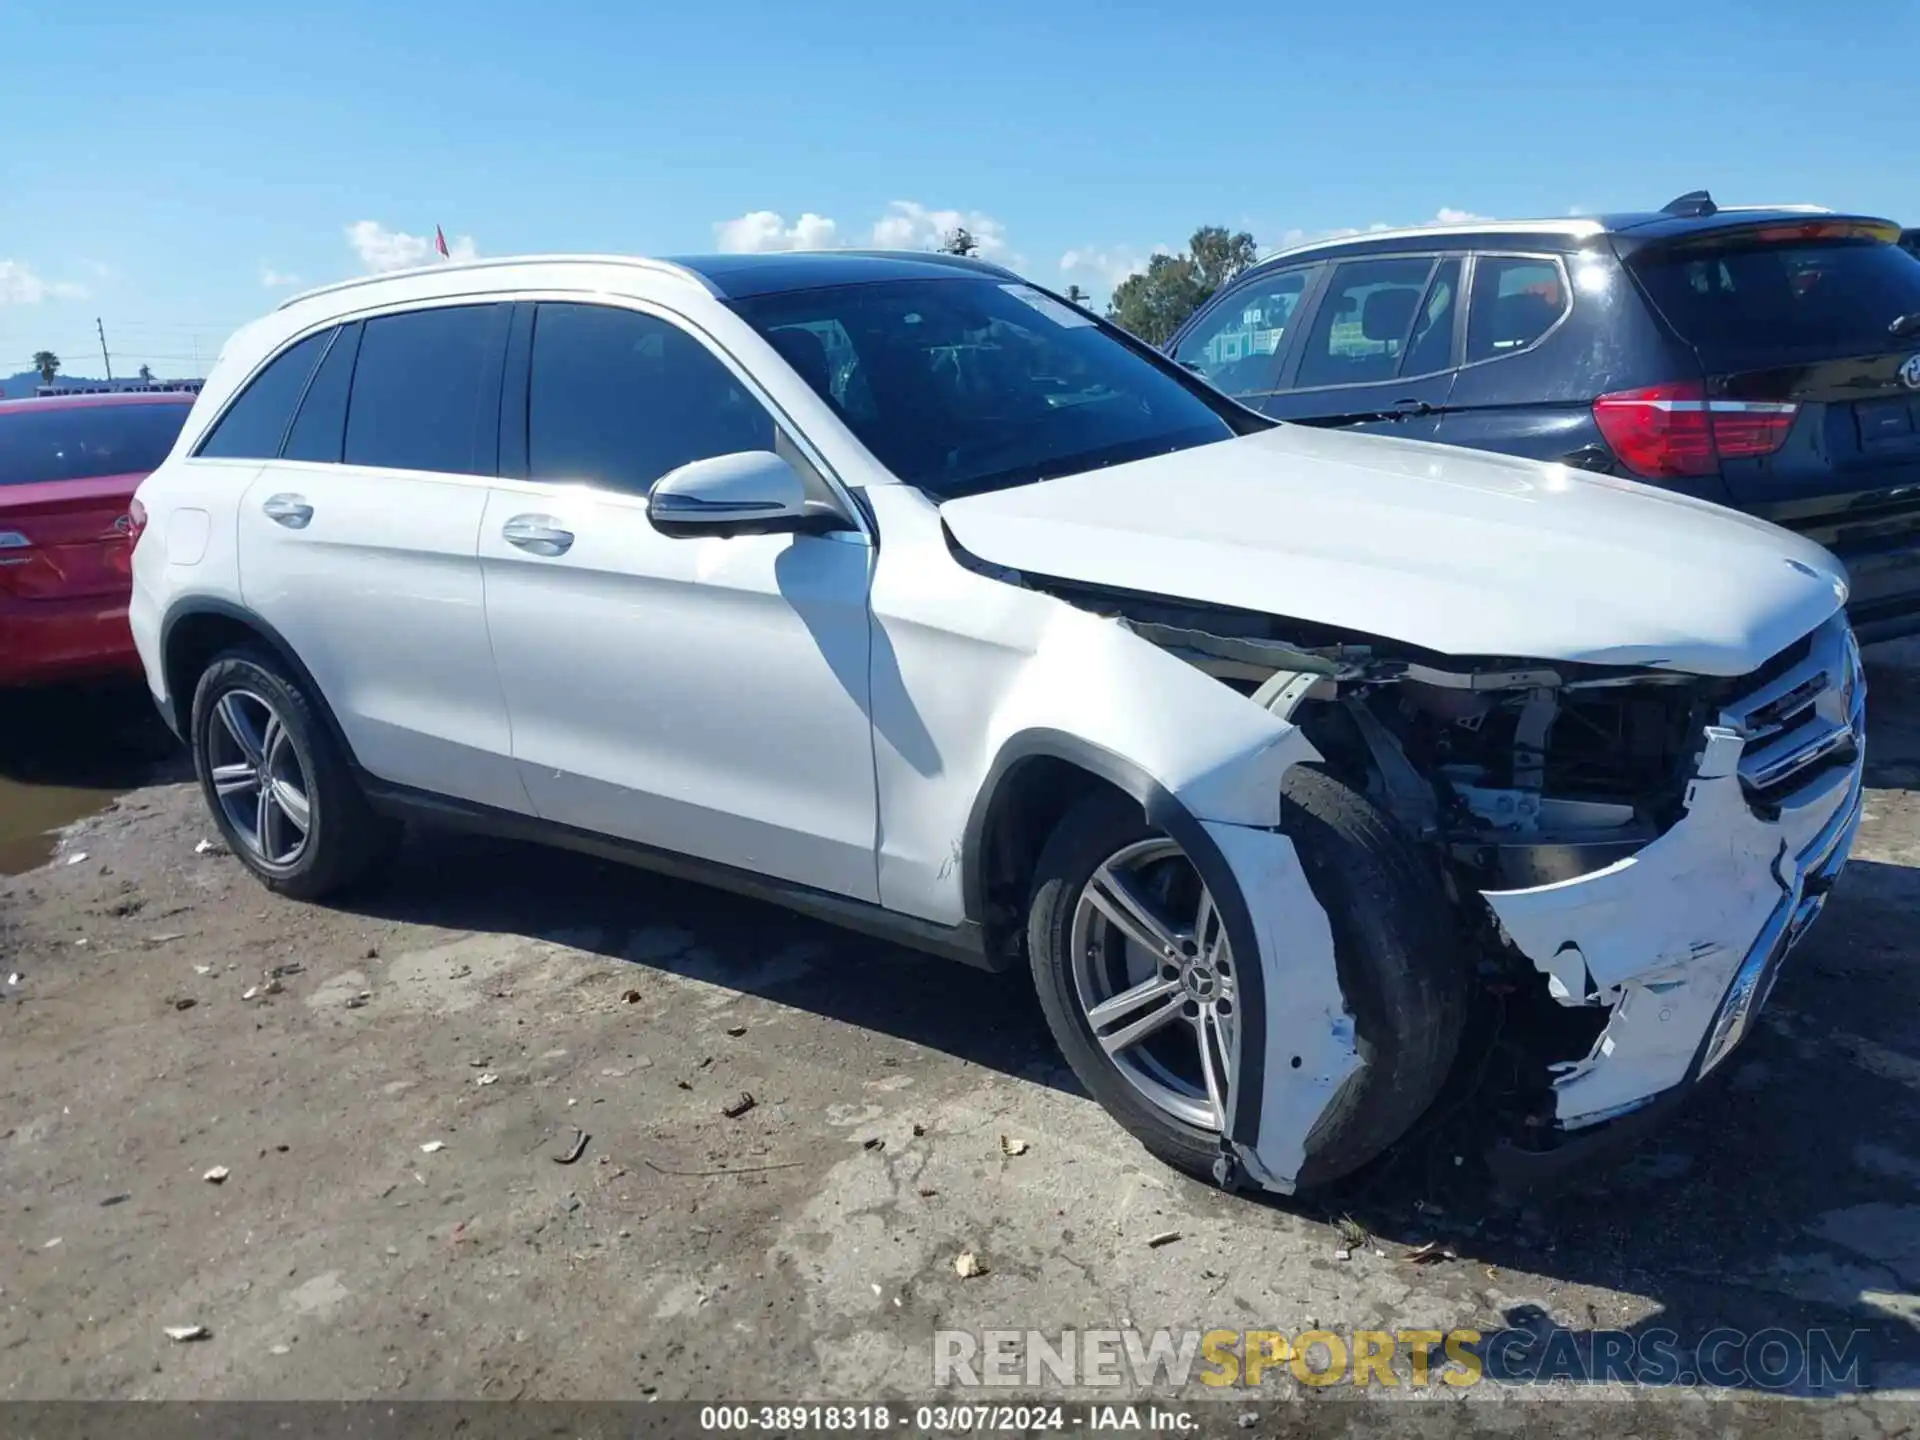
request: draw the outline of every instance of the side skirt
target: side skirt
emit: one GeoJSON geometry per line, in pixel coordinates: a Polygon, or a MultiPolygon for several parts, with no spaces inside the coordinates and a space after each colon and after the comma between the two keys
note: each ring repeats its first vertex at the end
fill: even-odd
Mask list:
{"type": "Polygon", "coordinates": [[[357,778],[374,809],[395,819],[553,846],[636,867],[763,901],[849,930],[992,971],[1006,968],[988,955],[981,927],[972,920],[950,927],[894,912],[873,904],[661,848],[387,782],[361,772],[357,778]]]}

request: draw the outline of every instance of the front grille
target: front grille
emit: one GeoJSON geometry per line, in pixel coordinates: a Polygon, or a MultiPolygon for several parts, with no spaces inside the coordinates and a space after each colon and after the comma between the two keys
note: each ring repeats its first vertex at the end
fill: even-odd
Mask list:
{"type": "Polygon", "coordinates": [[[1838,615],[1755,673],[1752,686],[1727,704],[1719,722],[1743,735],[1746,743],[1738,769],[1750,804],[1769,811],[1834,767],[1852,763],[1864,741],[1864,684],[1858,646],[1843,614],[1838,615]]]}

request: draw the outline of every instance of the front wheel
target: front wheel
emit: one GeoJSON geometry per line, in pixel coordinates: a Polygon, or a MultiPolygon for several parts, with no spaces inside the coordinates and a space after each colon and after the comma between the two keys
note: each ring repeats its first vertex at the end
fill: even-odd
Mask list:
{"type": "Polygon", "coordinates": [[[400,827],[372,812],[338,746],[319,718],[315,700],[265,651],[247,649],[222,653],[200,676],[193,699],[190,733],[196,771],[212,816],[233,853],[269,888],[295,899],[318,900],[346,889],[384,862],[396,844],[400,827]]]}
{"type": "MultiPolygon", "coordinates": [[[[1057,825],[1038,862],[1029,914],[1028,947],[1042,1008],[1067,1060],[1090,1093],[1152,1152],[1189,1173],[1210,1176],[1227,1127],[1226,1099],[1239,1064],[1239,1014],[1249,987],[1266,985],[1258,956],[1236,956],[1208,887],[1180,845],[1148,824],[1136,803],[1106,791],[1078,803],[1057,825]]],[[[1338,1093],[1310,1137],[1298,1185],[1310,1187],[1349,1173],[1399,1138],[1437,1094],[1455,1055],[1465,1016],[1467,986],[1450,915],[1427,860],[1370,801],[1320,770],[1294,765],[1283,781],[1283,826],[1332,928],[1341,989],[1354,1018],[1363,1067],[1338,1093]]],[[[1285,1004],[1285,996],[1266,989],[1268,1004],[1285,1004]]]]}

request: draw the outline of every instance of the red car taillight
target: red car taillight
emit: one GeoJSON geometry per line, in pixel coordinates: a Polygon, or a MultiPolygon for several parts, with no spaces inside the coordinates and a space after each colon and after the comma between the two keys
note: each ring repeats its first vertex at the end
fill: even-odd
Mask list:
{"type": "Polygon", "coordinates": [[[1720,459],[1752,457],[1771,453],[1783,444],[1798,412],[1797,403],[1708,400],[1701,385],[1681,383],[1618,392],[1600,397],[1592,406],[1596,423],[1619,459],[1636,475],[1652,479],[1704,476],[1716,472],[1720,459]]]}

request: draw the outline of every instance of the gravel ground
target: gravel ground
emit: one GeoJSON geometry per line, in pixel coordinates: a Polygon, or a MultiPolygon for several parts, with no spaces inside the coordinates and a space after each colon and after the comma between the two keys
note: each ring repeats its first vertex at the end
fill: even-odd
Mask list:
{"type": "Polygon", "coordinates": [[[388,885],[344,909],[303,906],[269,896],[224,853],[176,763],[64,837],[50,864],[1,884],[0,1043],[0,1398],[860,1398],[927,1395],[935,1327],[1480,1328],[1532,1322],[1677,1332],[1685,1348],[1718,1327],[1866,1330],[1871,1386],[1920,1386],[1920,925],[1920,655],[1874,655],[1869,809],[1855,861],[1731,1073],[1630,1159],[1556,1197],[1517,1207],[1492,1198],[1456,1127],[1432,1127],[1340,1195],[1290,1202],[1221,1194],[1160,1167],[1085,1098],[1054,1052],[1027,986],[835,932],[755,904],[577,857],[469,837],[413,835],[388,885]],[[1437,1238],[1456,1258],[1410,1264],[1409,1247],[1437,1238]],[[164,1327],[195,1325],[209,1337],[175,1344],[164,1327]],[[960,1252],[973,1251],[985,1273],[957,1275],[960,1252]]]}

